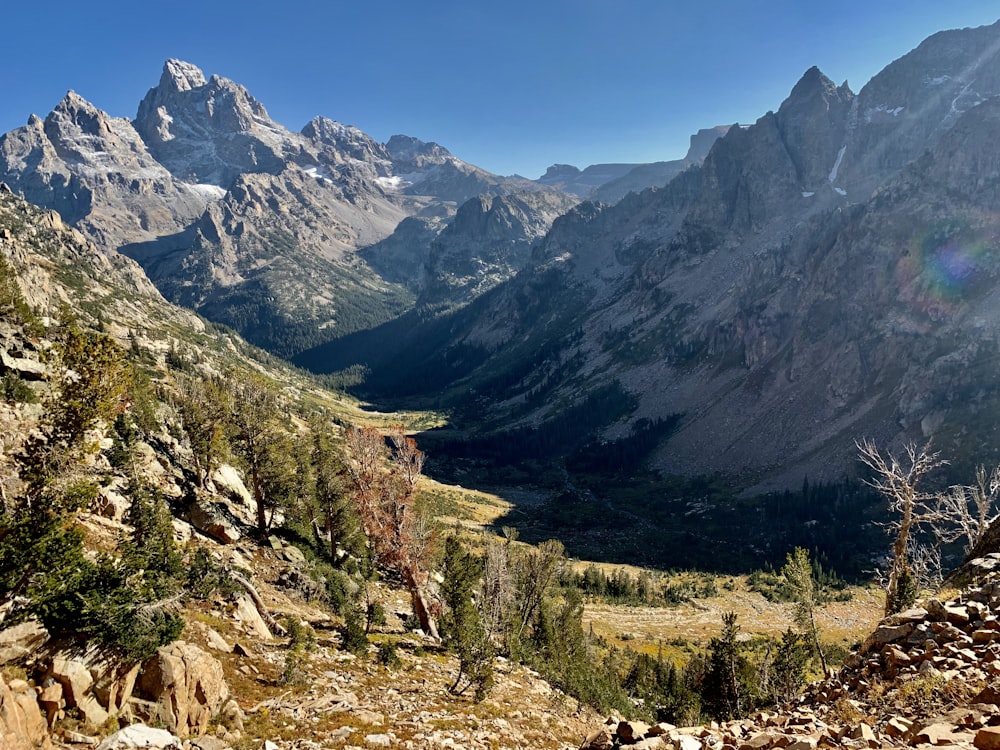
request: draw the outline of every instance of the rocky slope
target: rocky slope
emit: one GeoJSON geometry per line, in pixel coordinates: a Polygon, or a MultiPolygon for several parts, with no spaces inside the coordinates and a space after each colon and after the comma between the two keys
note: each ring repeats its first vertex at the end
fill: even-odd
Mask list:
{"type": "Polygon", "coordinates": [[[495,196],[484,194],[462,204],[450,222],[416,218],[402,223],[392,236],[362,251],[361,255],[382,278],[405,285],[417,296],[419,305],[436,307],[462,305],[512,277],[527,264],[534,243],[546,234],[553,221],[574,206],[576,201],[562,193],[538,189],[527,192],[495,196]]]}
{"type": "MultiPolygon", "coordinates": [[[[992,427],[983,420],[998,392],[990,360],[995,351],[996,221],[988,206],[996,189],[996,97],[1000,92],[1000,25],[938,34],[881,72],[857,95],[811,68],[778,109],[716,141],[701,166],[688,169],[663,188],[629,196],[613,207],[582,206],[556,221],[523,272],[434,329],[448,329],[446,343],[430,351],[407,350],[407,368],[448,373],[450,403],[462,403],[473,390],[497,427],[544,425],[561,410],[615,387],[624,392],[617,415],[605,414],[588,426],[606,440],[626,436],[636,420],[684,413],[680,427],[651,457],[654,467],[681,473],[724,472],[756,487],[797,486],[804,477],[838,478],[853,462],[855,438],[868,434],[881,442],[938,437],[937,447],[960,461],[990,460],[992,427]]],[[[373,387],[392,394],[393,378],[376,367],[373,387]]]]}
{"type": "MultiPolygon", "coordinates": [[[[800,750],[814,750],[818,747],[882,747],[943,746],[987,750],[1000,746],[1000,666],[997,640],[1000,635],[1000,589],[992,572],[986,578],[951,600],[930,599],[915,608],[883,620],[841,670],[809,686],[804,695],[793,704],[744,719],[698,727],[679,728],[669,724],[652,725],[609,718],[604,727],[593,730],[580,746],[581,750],[609,750],[614,747],[697,749],[720,747],[753,750],[791,747],[800,750]]],[[[980,561],[984,569],[995,570],[996,554],[980,561]]]]}

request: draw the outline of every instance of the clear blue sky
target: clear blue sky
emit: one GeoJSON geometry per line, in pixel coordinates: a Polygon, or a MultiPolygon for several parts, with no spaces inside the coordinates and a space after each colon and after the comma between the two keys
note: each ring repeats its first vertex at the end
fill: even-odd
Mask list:
{"type": "Polygon", "coordinates": [[[165,58],[177,57],[244,84],[277,121],[296,131],[317,113],[359,127],[381,141],[398,132],[441,143],[458,156],[497,173],[537,177],[551,163],[641,162],[678,158],[686,151],[688,135],[700,127],[750,121],[777,107],[806,69],[815,64],[838,83],[846,79],[855,91],[883,67],[938,30],[993,23],[1000,15],[996,0],[844,0],[820,3],[810,0],[504,0],[326,0],[277,2],[192,0],[165,2],[54,0],[46,3],[9,2],[2,12],[4,73],[0,79],[0,133],[24,124],[30,112],[45,116],[70,88],[113,115],[131,117],[146,90],[157,83],[165,58]]]}

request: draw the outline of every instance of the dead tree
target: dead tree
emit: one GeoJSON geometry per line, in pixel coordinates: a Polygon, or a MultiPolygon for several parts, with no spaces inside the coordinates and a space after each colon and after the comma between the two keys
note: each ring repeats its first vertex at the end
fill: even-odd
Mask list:
{"type": "Polygon", "coordinates": [[[439,638],[427,591],[429,580],[428,568],[432,542],[431,530],[415,508],[416,490],[423,464],[423,455],[412,438],[407,437],[400,425],[389,432],[390,448],[381,432],[375,428],[351,428],[346,435],[351,457],[349,468],[354,486],[352,497],[376,559],[382,565],[400,575],[409,590],[414,611],[424,632],[435,638],[439,638]]]}
{"type": "Polygon", "coordinates": [[[937,530],[939,534],[947,527],[949,518],[940,493],[927,493],[921,487],[921,481],[929,474],[946,463],[937,452],[930,452],[929,444],[919,449],[913,442],[904,447],[905,456],[902,460],[892,454],[882,455],[872,440],[865,439],[856,443],[861,461],[873,471],[872,478],[866,482],[886,497],[892,518],[887,525],[893,535],[892,556],[886,584],[885,616],[892,614],[910,605],[915,597],[916,582],[910,559],[909,546],[911,536],[922,524],[937,530]]]}

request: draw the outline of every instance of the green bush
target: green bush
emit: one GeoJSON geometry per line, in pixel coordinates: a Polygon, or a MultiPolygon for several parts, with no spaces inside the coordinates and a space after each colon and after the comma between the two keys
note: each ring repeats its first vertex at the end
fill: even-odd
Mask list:
{"type": "Polygon", "coordinates": [[[395,644],[389,641],[384,641],[379,645],[378,652],[378,659],[380,663],[389,668],[397,669],[401,667],[402,663],[398,654],[395,644]]]}
{"type": "Polygon", "coordinates": [[[344,649],[357,656],[363,656],[367,654],[369,643],[365,628],[364,619],[361,612],[357,606],[349,606],[344,615],[345,623],[341,630],[342,644],[344,649]]]}
{"type": "Polygon", "coordinates": [[[39,399],[37,395],[29,385],[13,372],[6,372],[0,382],[0,391],[4,400],[13,402],[26,403],[37,403],[39,399]]]}

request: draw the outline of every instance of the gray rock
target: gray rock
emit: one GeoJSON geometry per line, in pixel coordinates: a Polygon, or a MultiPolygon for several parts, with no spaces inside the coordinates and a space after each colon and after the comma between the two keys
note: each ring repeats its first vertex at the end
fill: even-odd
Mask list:
{"type": "Polygon", "coordinates": [[[97,746],[97,750],[182,750],[182,741],[178,737],[163,729],[150,727],[143,724],[133,724],[107,737],[97,746]]]}
{"type": "Polygon", "coordinates": [[[49,635],[45,627],[33,619],[0,631],[0,665],[18,661],[27,657],[40,648],[49,640],[49,635]]]}

